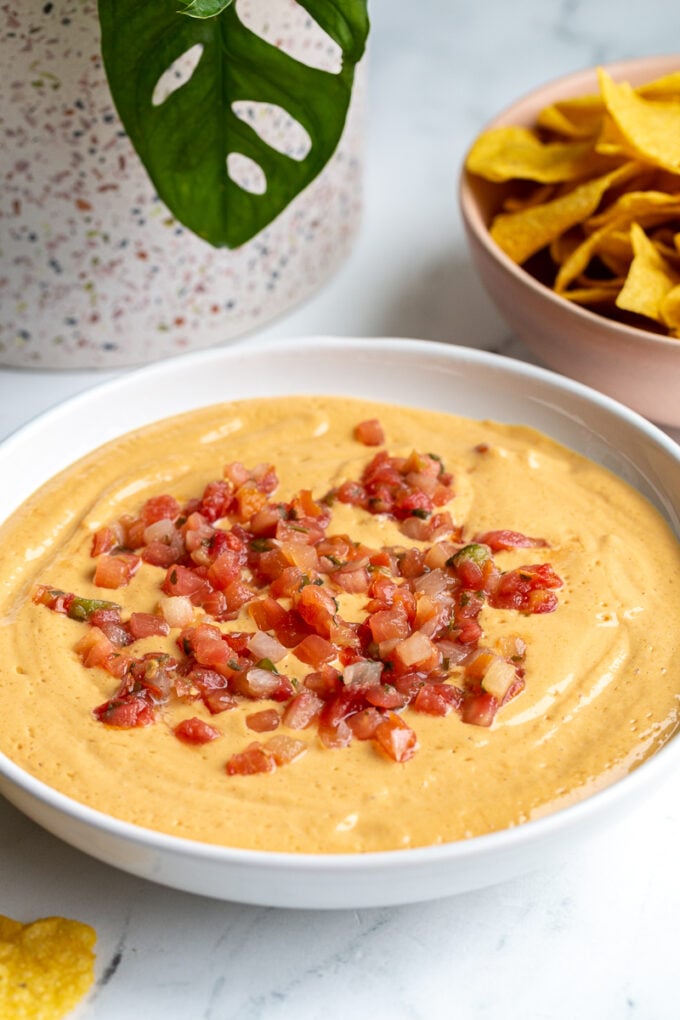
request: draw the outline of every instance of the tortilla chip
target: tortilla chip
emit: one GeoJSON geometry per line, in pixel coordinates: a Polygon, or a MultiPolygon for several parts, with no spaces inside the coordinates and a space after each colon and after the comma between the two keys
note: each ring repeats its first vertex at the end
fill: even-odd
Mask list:
{"type": "Polygon", "coordinates": [[[470,172],[480,175],[491,181],[502,182],[516,179],[533,181],[546,184],[578,180],[611,169],[611,162],[594,151],[591,142],[542,142],[535,132],[522,127],[504,127],[491,130],[481,135],[473,145],[467,159],[467,166],[470,172]]]}
{"type": "Polygon", "coordinates": [[[680,172],[680,102],[657,99],[647,99],[635,92],[627,82],[616,83],[604,70],[600,69],[598,75],[602,94],[606,107],[629,150],[648,162],[675,172],[680,172]]]}
{"type": "Polygon", "coordinates": [[[534,254],[550,244],[567,230],[589,218],[597,208],[605,192],[615,184],[624,180],[631,172],[630,166],[626,165],[609,173],[579,185],[559,197],[541,205],[513,213],[500,213],[493,220],[490,231],[492,237],[513,261],[521,264],[534,254]]]}
{"type": "Polygon", "coordinates": [[[556,190],[555,185],[537,185],[532,187],[530,191],[523,195],[512,195],[507,197],[503,204],[503,211],[508,212],[513,212],[528,208],[545,203],[555,196],[556,190]]]}
{"type": "Polygon", "coordinates": [[[597,285],[578,287],[564,293],[564,296],[574,303],[582,305],[614,304],[617,293],[621,286],[621,281],[618,280],[597,285]]]}
{"type": "Polygon", "coordinates": [[[489,234],[513,261],[522,265],[541,252],[545,256],[530,262],[528,269],[562,296],[580,304],[600,306],[605,314],[615,298],[620,308],[652,319],[673,336],[680,336],[680,212],[680,70],[634,88],[625,82],[616,83],[605,70],[598,70],[599,93],[556,102],[540,111],[532,128],[508,127],[489,131],[472,146],[466,169],[502,186],[489,234]]]}
{"type": "Polygon", "coordinates": [[[537,125],[541,128],[572,139],[591,139],[598,135],[605,109],[601,96],[597,95],[589,95],[572,99],[557,102],[539,112],[537,119],[537,125]]]}
{"type": "Polygon", "coordinates": [[[663,322],[661,308],[664,300],[671,291],[680,284],[680,275],[674,272],[649,239],[640,225],[634,222],[631,227],[631,237],[634,255],[625,283],[616,300],[616,307],[642,315],[659,322],[663,322]]]}
{"type": "Polygon", "coordinates": [[[635,90],[638,95],[648,99],[677,99],[680,103],[680,71],[675,71],[651,82],[638,86],[635,90]]]}
{"type": "Polygon", "coordinates": [[[654,222],[663,222],[674,216],[680,216],[680,194],[675,195],[648,190],[650,191],[632,191],[622,194],[604,210],[590,218],[585,226],[587,230],[598,229],[605,224],[614,220],[619,220],[631,222],[644,220],[650,224],[654,222]]]}
{"type": "Polygon", "coordinates": [[[77,921],[56,917],[48,917],[26,925],[0,915],[0,1017],[4,1020],[61,1020],[80,1000],[91,986],[94,976],[94,948],[96,934],[92,928],[77,921]]]}
{"type": "Polygon", "coordinates": [[[661,301],[660,310],[662,320],[668,328],[671,335],[677,338],[680,334],[680,285],[672,288],[661,301]]]}
{"type": "Polygon", "coordinates": [[[556,265],[561,265],[570,257],[582,241],[582,233],[580,229],[565,232],[551,242],[549,249],[549,253],[552,260],[556,265]]]}

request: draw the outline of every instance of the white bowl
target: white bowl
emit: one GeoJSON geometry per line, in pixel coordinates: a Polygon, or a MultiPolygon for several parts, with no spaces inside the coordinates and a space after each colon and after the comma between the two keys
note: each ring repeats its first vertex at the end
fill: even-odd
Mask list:
{"type": "MultiPolygon", "coordinates": [[[[383,339],[364,340],[327,338],[231,347],[192,354],[131,373],[76,397],[25,426],[0,446],[0,519],[6,518],[41,482],[100,443],[165,415],[232,398],[305,393],[345,394],[533,426],[619,474],[654,502],[680,536],[680,449],[654,426],[609,398],[539,368],[478,351],[422,341],[383,339]]],[[[154,832],[118,820],[80,804],[40,782],[0,753],[0,792],[29,817],[66,842],[103,861],[134,874],[173,887],[226,900],[286,907],[329,908],[391,905],[435,898],[499,882],[543,864],[642,799],[680,759],[680,739],[675,738],[633,773],[585,801],[515,828],[442,846],[353,855],[322,855],[258,852],[203,844],[154,832]]]]}
{"type": "MultiPolygon", "coordinates": [[[[680,340],[614,320],[562,297],[511,260],[490,236],[489,226],[501,203],[501,191],[495,186],[463,170],[460,177],[459,202],[471,253],[482,283],[503,317],[525,345],[549,367],[616,398],[656,422],[680,428],[680,340]]],[[[514,102],[485,126],[485,130],[512,125],[532,127],[539,111],[557,101],[598,92],[597,70],[593,67],[546,83],[514,102]]],[[[639,85],[680,69],[679,54],[631,59],[604,66],[614,79],[639,85]]]]}

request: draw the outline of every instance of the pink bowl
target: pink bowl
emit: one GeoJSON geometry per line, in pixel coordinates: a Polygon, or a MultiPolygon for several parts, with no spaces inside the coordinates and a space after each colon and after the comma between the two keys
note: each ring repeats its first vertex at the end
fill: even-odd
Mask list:
{"type": "MultiPolygon", "coordinates": [[[[458,198],[472,257],[484,286],[505,320],[524,344],[548,366],[617,399],[656,422],[680,428],[680,342],[643,329],[618,323],[562,298],[509,259],[491,237],[487,230],[498,204],[498,188],[462,170],[458,198]]],[[[596,69],[589,69],[563,77],[538,88],[504,110],[486,128],[511,125],[532,126],[540,109],[557,101],[598,91],[596,69]]],[[[638,85],[680,69],[680,54],[633,59],[604,66],[612,77],[638,85]]]]}

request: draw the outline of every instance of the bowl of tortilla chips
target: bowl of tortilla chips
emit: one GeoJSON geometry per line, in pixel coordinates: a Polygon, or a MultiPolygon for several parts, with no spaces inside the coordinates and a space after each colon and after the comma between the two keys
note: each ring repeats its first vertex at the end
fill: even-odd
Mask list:
{"type": "Polygon", "coordinates": [[[470,147],[461,176],[459,201],[471,253],[485,288],[512,329],[528,348],[550,367],[614,397],[660,424],[680,427],[680,54],[633,59],[575,73],[541,86],[506,109],[488,124],[470,147]]]}

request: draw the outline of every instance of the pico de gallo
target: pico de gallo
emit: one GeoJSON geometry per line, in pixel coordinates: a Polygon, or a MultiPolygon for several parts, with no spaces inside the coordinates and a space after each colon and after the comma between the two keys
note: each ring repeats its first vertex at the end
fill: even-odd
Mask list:
{"type": "MultiPolygon", "coordinates": [[[[524,690],[527,647],[519,634],[507,635],[494,648],[486,641],[480,617],[483,607],[533,615],[554,612],[562,581],[547,561],[501,570],[494,557],[502,551],[545,549],[547,541],[504,529],[469,535],[446,508],[455,498],[454,478],[436,454],[415,452],[403,458],[380,448],[366,463],[360,475],[319,496],[304,488],[288,501],[276,500],[277,474],[271,463],[250,468],[234,461],[197,496],[181,503],[170,493],[148,498],[136,516],[126,515],[99,529],[92,538],[93,583],[106,592],[132,585],[139,569],[155,569],[159,578],[157,611],[125,613],[113,599],[84,597],[40,584],[32,601],[87,625],[74,649],[85,667],[100,667],[118,681],[113,695],[93,709],[95,718],[109,727],[132,728],[152,725],[171,701],[193,705],[201,712],[176,724],[173,733],[183,744],[202,745],[220,737],[219,716],[239,706],[252,705],[244,720],[255,739],[229,756],[224,769],[229,776],[269,772],[302,756],[309,745],[297,735],[314,726],[322,744],[329,749],[346,747],[354,741],[371,741],[379,753],[401,764],[418,752],[417,715],[458,715],[465,724],[489,727],[500,709],[524,690]],[[329,530],[337,502],[394,520],[408,543],[375,548],[329,530]],[[137,640],[173,637],[175,651],[135,652],[137,640]],[[343,618],[340,601],[347,593],[362,602],[361,621],[343,618]],[[291,654],[300,666],[291,676],[279,666],[291,654]]],[[[366,447],[383,447],[385,438],[381,423],[374,419],[357,424],[353,437],[366,447]]],[[[482,444],[475,451],[483,457],[489,448],[482,444]]]]}

